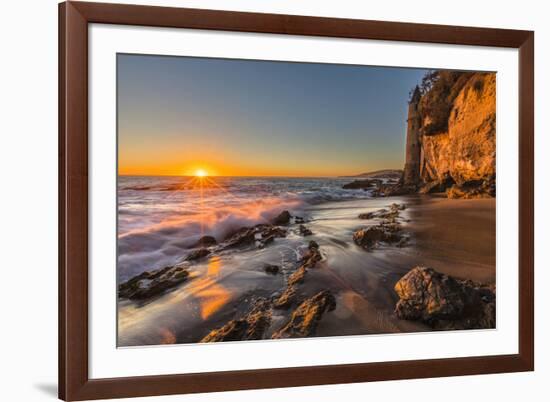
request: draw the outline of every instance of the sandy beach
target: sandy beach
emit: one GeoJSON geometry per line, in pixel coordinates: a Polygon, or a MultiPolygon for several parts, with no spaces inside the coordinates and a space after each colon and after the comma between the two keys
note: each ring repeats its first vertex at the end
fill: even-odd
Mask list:
{"type": "MultiPolygon", "coordinates": [[[[267,247],[215,253],[189,266],[189,279],[158,297],[140,302],[119,299],[118,320],[118,346],[128,346],[198,342],[212,330],[246,313],[253,301],[260,297],[275,298],[281,295],[298,266],[297,262],[307,245],[312,240],[318,244],[322,259],[310,270],[298,290],[305,298],[327,289],[335,296],[336,308],[324,315],[317,328],[315,336],[333,336],[428,331],[433,329],[421,322],[398,319],[394,312],[395,305],[399,298],[394,289],[396,282],[415,266],[426,266],[459,279],[470,280],[491,285],[495,280],[495,199],[455,200],[433,195],[408,195],[399,197],[374,198],[322,203],[302,207],[299,213],[307,218],[305,225],[313,233],[305,238],[299,231],[299,223],[290,223],[286,238],[278,238],[267,247]],[[393,203],[406,205],[399,218],[402,230],[410,239],[405,247],[383,245],[368,252],[354,243],[352,239],[354,232],[368,223],[358,218],[359,214],[385,209],[393,203]],[[276,276],[265,272],[265,266],[280,266],[280,271],[276,276]]],[[[275,309],[263,339],[269,339],[289,318],[291,310],[275,309]]]]}

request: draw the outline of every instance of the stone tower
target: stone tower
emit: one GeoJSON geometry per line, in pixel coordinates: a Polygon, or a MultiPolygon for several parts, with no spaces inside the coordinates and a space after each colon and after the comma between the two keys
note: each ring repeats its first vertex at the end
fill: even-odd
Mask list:
{"type": "Polygon", "coordinates": [[[419,111],[419,102],[421,97],[421,93],[417,85],[410,100],[408,112],[406,143],[405,165],[403,175],[403,185],[408,186],[414,186],[418,185],[420,178],[420,160],[421,156],[420,133],[421,117],[419,111]]]}

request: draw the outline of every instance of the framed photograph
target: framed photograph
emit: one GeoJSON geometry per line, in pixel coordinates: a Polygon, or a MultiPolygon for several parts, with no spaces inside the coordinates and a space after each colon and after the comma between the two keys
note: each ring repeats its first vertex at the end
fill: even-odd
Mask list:
{"type": "Polygon", "coordinates": [[[534,369],[533,262],[533,228],[534,32],[525,31],[65,1],[59,7],[59,394],[63,400],[78,400],[525,371],[534,369]]]}

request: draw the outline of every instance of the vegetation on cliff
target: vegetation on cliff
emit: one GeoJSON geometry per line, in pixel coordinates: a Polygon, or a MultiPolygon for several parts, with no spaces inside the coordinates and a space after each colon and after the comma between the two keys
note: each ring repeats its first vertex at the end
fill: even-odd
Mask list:
{"type": "Polygon", "coordinates": [[[422,96],[419,104],[419,108],[423,123],[422,128],[422,134],[427,135],[432,135],[448,131],[448,122],[454,101],[467,82],[474,73],[468,72],[436,70],[428,72],[423,78],[420,88],[422,96]]]}

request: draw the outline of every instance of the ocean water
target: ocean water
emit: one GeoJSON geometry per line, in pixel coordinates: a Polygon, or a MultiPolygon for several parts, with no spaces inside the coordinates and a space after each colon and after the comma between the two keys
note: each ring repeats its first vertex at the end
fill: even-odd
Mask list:
{"type": "MultiPolygon", "coordinates": [[[[300,258],[310,241],[318,242],[323,259],[308,274],[298,291],[310,296],[322,290],[329,290],[335,295],[337,308],[320,321],[316,336],[331,336],[426,331],[431,329],[421,323],[397,319],[394,313],[397,297],[393,288],[398,279],[415,266],[428,266],[457,277],[494,284],[495,270],[495,200],[449,200],[439,197],[414,195],[388,198],[372,197],[368,191],[341,189],[351,178],[203,178],[202,182],[189,177],[119,177],[119,195],[118,277],[121,282],[143,272],[182,262],[202,235],[213,235],[219,241],[238,228],[268,221],[285,209],[306,219],[305,225],[313,234],[303,237],[295,221],[286,226],[287,236],[276,240],[265,248],[247,247],[215,251],[206,258],[186,263],[190,272],[189,280],[158,297],[142,302],[118,299],[118,346],[133,346],[198,342],[214,328],[218,328],[250,309],[251,301],[258,297],[277,298],[286,287],[288,279],[299,265],[300,258]],[[377,222],[358,218],[359,214],[386,208],[393,203],[406,204],[406,209],[399,214],[403,232],[411,239],[403,249],[383,244],[371,253],[353,243],[353,231],[377,222]],[[280,274],[268,275],[264,269],[267,264],[280,266],[280,274]]],[[[274,309],[270,332],[287,322],[292,311],[274,309]]]]}
{"type": "Polygon", "coordinates": [[[219,242],[238,228],[269,221],[279,213],[286,209],[307,219],[311,206],[338,201],[367,199],[371,197],[370,191],[341,189],[343,184],[350,182],[351,178],[276,178],[246,177],[152,177],[120,176],[118,184],[118,266],[117,273],[119,280],[125,280],[146,270],[156,269],[179,262],[189,249],[202,235],[213,235],[219,242]]]}

